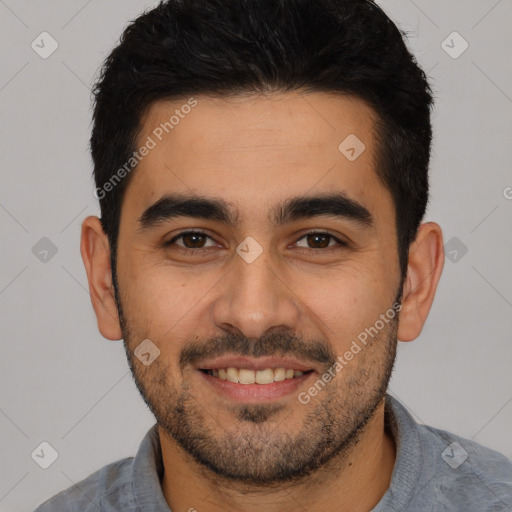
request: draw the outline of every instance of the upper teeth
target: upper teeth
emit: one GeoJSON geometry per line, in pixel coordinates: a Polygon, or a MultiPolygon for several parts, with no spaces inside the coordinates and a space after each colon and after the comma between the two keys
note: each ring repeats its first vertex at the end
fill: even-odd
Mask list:
{"type": "Polygon", "coordinates": [[[250,384],[268,384],[270,383],[301,376],[305,372],[297,370],[281,368],[258,370],[257,371],[249,369],[229,367],[230,368],[209,370],[212,375],[219,378],[233,383],[250,384]]]}

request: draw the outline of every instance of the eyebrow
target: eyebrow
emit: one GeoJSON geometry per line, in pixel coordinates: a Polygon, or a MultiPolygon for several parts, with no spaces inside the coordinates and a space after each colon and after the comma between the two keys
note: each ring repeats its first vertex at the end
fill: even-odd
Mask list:
{"type": "MultiPolygon", "coordinates": [[[[342,193],[328,193],[311,196],[298,196],[290,198],[273,208],[269,215],[269,221],[275,228],[296,220],[325,216],[348,220],[367,228],[374,227],[374,220],[369,210],[359,202],[342,193]]],[[[182,217],[188,217],[221,222],[235,228],[239,226],[239,213],[222,199],[195,195],[166,194],[145,210],[138,220],[139,227],[137,232],[143,232],[169,220],[182,217]]]]}

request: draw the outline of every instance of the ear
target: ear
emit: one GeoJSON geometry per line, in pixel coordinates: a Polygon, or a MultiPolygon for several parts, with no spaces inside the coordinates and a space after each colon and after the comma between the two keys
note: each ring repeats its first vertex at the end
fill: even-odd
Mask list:
{"type": "Polygon", "coordinates": [[[400,312],[397,338],[401,341],[411,341],[417,338],[421,332],[433,302],[438,283],[443,269],[445,256],[441,226],[433,222],[420,224],[415,240],[411,245],[409,250],[408,265],[402,300],[402,308],[400,312]]]}
{"type": "Polygon", "coordinates": [[[87,275],[91,300],[96,315],[99,330],[104,337],[110,340],[118,340],[122,338],[122,334],[115,299],[110,261],[110,248],[107,237],[104,232],[99,217],[89,216],[83,221],[82,225],[80,249],[87,275]]]}

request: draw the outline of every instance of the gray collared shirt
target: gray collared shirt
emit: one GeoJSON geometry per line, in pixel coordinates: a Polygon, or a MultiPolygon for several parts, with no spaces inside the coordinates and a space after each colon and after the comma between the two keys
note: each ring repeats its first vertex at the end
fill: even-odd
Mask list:
{"type": "MultiPolygon", "coordinates": [[[[404,407],[392,395],[386,395],[386,427],[396,440],[397,454],[390,487],[372,512],[512,512],[512,461],[501,454],[472,441],[442,430],[418,424],[404,407]]],[[[162,491],[160,481],[163,474],[162,455],[156,423],[146,434],[135,457],[126,458],[105,466],[80,482],[58,494],[38,507],[35,512],[172,512],[167,504],[162,491]]],[[[191,496],[190,507],[200,509],[195,505],[191,496]]]]}

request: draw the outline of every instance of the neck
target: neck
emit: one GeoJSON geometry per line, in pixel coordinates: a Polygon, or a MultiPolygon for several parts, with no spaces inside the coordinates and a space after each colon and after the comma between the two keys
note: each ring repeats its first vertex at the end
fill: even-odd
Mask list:
{"type": "Polygon", "coordinates": [[[370,421],[355,443],[345,452],[335,457],[313,474],[305,477],[301,481],[266,487],[253,488],[236,482],[220,481],[217,475],[213,475],[196,463],[159,428],[159,432],[163,458],[164,472],[161,485],[166,500],[172,511],[227,512],[237,512],[241,510],[248,512],[258,512],[263,509],[269,512],[276,512],[284,510],[306,509],[311,512],[318,512],[332,509],[332,504],[336,502],[336,510],[340,512],[368,511],[377,505],[389,487],[396,455],[395,444],[390,434],[384,429],[384,399],[370,421]]]}

